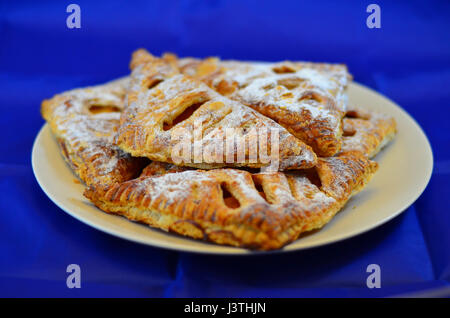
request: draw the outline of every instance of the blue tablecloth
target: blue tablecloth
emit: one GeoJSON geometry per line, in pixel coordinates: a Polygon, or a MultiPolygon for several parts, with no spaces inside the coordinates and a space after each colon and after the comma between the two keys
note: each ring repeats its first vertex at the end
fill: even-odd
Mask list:
{"type": "Polygon", "coordinates": [[[1,109],[0,160],[0,296],[76,296],[175,297],[225,296],[301,297],[330,296],[390,296],[450,286],[450,185],[450,109],[450,1],[377,1],[381,9],[381,29],[369,29],[366,25],[368,1],[251,1],[217,0],[213,1],[99,1],[75,1],[81,8],[81,29],[67,29],[66,24],[66,7],[70,1],[9,1],[0,3],[0,105],[1,109]],[[90,228],[66,214],[53,204],[40,189],[32,173],[30,159],[33,140],[44,122],[39,113],[41,100],[63,90],[102,82],[126,74],[131,51],[144,46],[157,55],[165,51],[194,56],[218,55],[224,58],[273,61],[287,59],[346,63],[356,80],[382,93],[404,107],[420,124],[430,139],[435,157],[435,168],[429,185],[418,201],[400,216],[373,231],[346,241],[315,249],[273,256],[231,257],[200,255],[168,251],[127,242],[90,228]],[[66,266],[73,263],[80,264],[82,283],[80,290],[66,288],[66,266]],[[381,289],[366,288],[366,266],[373,263],[381,266],[381,289]]]}

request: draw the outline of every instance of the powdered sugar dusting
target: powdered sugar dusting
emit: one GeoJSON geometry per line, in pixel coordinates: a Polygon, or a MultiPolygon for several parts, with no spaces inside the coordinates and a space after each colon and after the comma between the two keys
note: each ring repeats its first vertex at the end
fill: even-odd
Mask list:
{"type": "Polygon", "coordinates": [[[293,112],[300,112],[303,110],[310,112],[312,117],[328,120],[332,117],[327,108],[316,104],[312,104],[307,100],[298,100],[308,91],[312,91],[326,96],[335,100],[337,109],[343,112],[345,111],[347,101],[345,91],[349,76],[344,66],[336,65],[307,63],[297,62],[299,63],[286,62],[272,63],[256,62],[250,63],[231,61],[218,62],[222,71],[222,75],[216,76],[213,81],[213,86],[216,87],[223,81],[233,82],[237,83],[239,90],[234,95],[247,102],[256,104],[262,102],[268,105],[275,105],[289,110],[293,112]],[[279,84],[284,80],[289,80],[301,82],[301,85],[294,88],[288,88],[279,84]],[[287,68],[287,71],[278,73],[273,70],[287,68]]]}
{"type": "Polygon", "coordinates": [[[71,150],[89,158],[94,158],[97,174],[101,176],[106,175],[116,169],[120,159],[130,157],[113,144],[113,139],[119,124],[120,112],[124,105],[124,100],[129,79],[125,78],[104,85],[72,90],[56,96],[50,101],[51,105],[51,120],[49,120],[52,129],[58,137],[63,139],[67,147],[71,150]],[[118,111],[101,111],[102,107],[115,107],[118,111]],[[90,111],[92,106],[96,107],[101,110],[96,113],[90,111]]]}
{"type": "Polygon", "coordinates": [[[356,114],[355,118],[352,117],[343,119],[344,129],[343,143],[341,151],[360,151],[370,158],[374,156],[394,137],[396,130],[395,120],[390,116],[370,110],[352,107],[351,111],[356,114]],[[345,131],[350,134],[346,136],[345,131]]]}
{"type": "Polygon", "coordinates": [[[206,173],[202,171],[192,170],[188,170],[188,171],[164,174],[164,175],[156,177],[144,178],[137,183],[136,191],[145,191],[148,196],[153,200],[154,200],[163,196],[167,199],[169,204],[175,202],[179,202],[186,198],[190,195],[192,185],[195,184],[201,185],[202,182],[212,181],[213,179],[206,173]]]}
{"type": "MultiPolygon", "coordinates": [[[[138,97],[131,100],[122,116],[122,122],[119,129],[118,145],[135,155],[140,156],[146,156],[154,160],[166,161],[170,162],[173,147],[180,140],[171,138],[177,129],[183,129],[187,132],[182,137],[190,136],[191,140],[195,133],[194,126],[201,123],[201,148],[209,147],[213,149],[217,149],[224,145],[225,128],[260,128],[277,129],[280,133],[280,140],[290,140],[291,149],[283,149],[280,155],[282,161],[287,159],[281,167],[285,168],[312,165],[315,160],[314,154],[300,141],[295,138],[276,122],[264,116],[244,105],[221,95],[200,81],[181,74],[171,74],[167,75],[156,72],[144,75],[149,69],[155,71],[149,64],[135,67],[132,74],[131,94],[138,97]],[[190,105],[198,103],[201,105],[191,116],[174,126],[170,126],[177,116],[190,105]],[[150,76],[163,79],[158,85],[149,89],[145,84],[150,76]],[[126,135],[131,129],[136,142],[132,143],[127,142],[126,135]],[[165,129],[165,125],[171,127],[165,129]]],[[[249,162],[240,162],[239,166],[247,166],[249,162]]],[[[227,165],[225,155],[222,160],[223,166],[227,165]]],[[[183,163],[194,166],[192,162],[188,163],[183,163]]]]}
{"type": "Polygon", "coordinates": [[[302,204],[305,211],[311,211],[318,208],[322,208],[336,203],[336,200],[332,197],[327,195],[318,188],[305,176],[300,174],[301,175],[290,176],[293,180],[294,196],[297,201],[302,204]]]}
{"type": "Polygon", "coordinates": [[[346,110],[347,102],[346,88],[350,77],[344,65],[300,62],[285,62],[273,63],[255,62],[221,61],[217,59],[207,59],[202,61],[186,63],[180,62],[183,72],[200,79],[219,92],[254,109],[275,121],[290,131],[294,136],[310,145],[319,155],[326,156],[335,154],[341,146],[341,122],[346,110]]]}

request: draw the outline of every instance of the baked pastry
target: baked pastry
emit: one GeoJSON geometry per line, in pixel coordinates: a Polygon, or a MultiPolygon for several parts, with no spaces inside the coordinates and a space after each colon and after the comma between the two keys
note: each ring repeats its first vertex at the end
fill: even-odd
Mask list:
{"type": "Polygon", "coordinates": [[[109,184],[116,182],[122,182],[136,177],[149,161],[142,158],[134,158],[113,145],[113,139],[119,124],[120,112],[122,111],[129,79],[123,78],[106,84],[79,89],[75,89],[55,96],[51,99],[43,101],[41,108],[42,115],[50,125],[51,130],[59,145],[63,156],[77,176],[87,185],[98,183],[109,184]]]}
{"type": "Polygon", "coordinates": [[[154,160],[205,169],[209,169],[227,166],[236,167],[269,168],[273,170],[298,169],[310,168],[316,164],[317,158],[312,149],[275,122],[246,106],[222,96],[200,81],[181,74],[173,63],[167,60],[154,57],[144,50],[138,50],[133,55],[131,63],[132,73],[127,106],[121,117],[116,143],[120,148],[134,156],[145,157],[154,160]]]}
{"type": "Polygon", "coordinates": [[[116,141],[117,145],[134,156],[146,157],[154,160],[205,169],[209,169],[227,166],[260,168],[267,167],[277,170],[310,168],[316,164],[317,157],[310,148],[272,120],[235,101],[225,98],[201,82],[181,74],[173,64],[164,59],[157,59],[142,49],[133,54],[131,65],[132,70],[130,90],[128,94],[128,105],[122,115],[116,141]],[[202,150],[196,153],[195,145],[202,150]],[[239,148],[238,143],[244,143],[243,148],[239,148]]]}
{"type": "MultiPolygon", "coordinates": [[[[180,69],[187,73],[210,64],[200,60],[178,59],[171,54],[158,59],[143,51],[136,51],[131,62],[132,76],[102,85],[68,91],[43,102],[41,111],[56,138],[65,159],[73,170],[87,186],[84,195],[103,211],[121,215],[163,230],[216,243],[262,250],[278,249],[298,238],[302,233],[323,227],[345,204],[350,198],[364,187],[378,168],[378,164],[369,159],[394,137],[396,130],[394,119],[372,111],[349,107],[343,120],[342,148],[334,156],[317,158],[310,148],[275,122],[235,100],[222,96],[218,92],[232,96],[244,87],[229,93],[227,80],[216,87],[213,80],[194,74],[216,89],[213,90],[199,80],[180,73],[180,69]],[[266,168],[268,164],[262,161],[250,162],[250,152],[245,152],[245,162],[231,164],[248,170],[229,169],[199,170],[193,168],[213,169],[223,165],[215,162],[184,162],[173,164],[171,134],[175,128],[185,128],[191,134],[196,118],[203,122],[202,141],[214,144],[224,137],[223,128],[240,128],[246,131],[252,128],[275,128],[279,130],[280,146],[280,169],[286,171],[257,172],[256,168],[266,168]],[[151,161],[141,156],[165,162],[151,161]],[[220,131],[211,133],[218,126],[220,131]],[[194,108],[191,113],[184,110],[194,108]]],[[[275,73],[274,65],[279,65],[278,73],[289,73],[289,66],[334,73],[335,66],[284,62],[270,66],[275,73]]],[[[337,108],[344,113],[345,101],[344,92],[328,91],[337,108]]],[[[237,150],[233,146],[232,155],[236,160],[237,150]]]]}
{"type": "Polygon", "coordinates": [[[200,79],[220,93],[253,108],[262,114],[274,120],[294,135],[312,147],[319,156],[332,156],[340,150],[342,131],[342,119],[346,111],[347,97],[345,91],[348,82],[351,78],[345,65],[301,62],[253,63],[234,61],[222,61],[216,58],[201,60],[190,58],[178,60],[178,65],[182,72],[200,79]]]}
{"type": "Polygon", "coordinates": [[[288,173],[253,173],[234,169],[202,170],[188,170],[184,167],[156,162],[149,164],[137,179],[132,179],[139,174],[146,162],[140,158],[134,158],[122,152],[112,142],[112,138],[118,127],[118,117],[123,105],[127,79],[121,80],[95,87],[70,91],[43,102],[42,113],[49,123],[61,146],[62,153],[72,168],[88,186],[85,195],[103,210],[124,215],[129,218],[171,231],[196,238],[205,238],[216,243],[260,249],[272,249],[280,247],[295,239],[303,232],[322,227],[338,212],[352,194],[360,190],[370,178],[376,169],[376,164],[366,159],[360,153],[350,152],[331,158],[319,158],[316,168],[288,173]]]}
{"type": "Polygon", "coordinates": [[[395,119],[387,115],[359,107],[349,106],[345,117],[343,120],[343,142],[341,150],[342,152],[351,151],[360,151],[370,158],[374,157],[377,153],[393,139],[396,133],[396,124],[395,119]]]}
{"type": "Polygon", "coordinates": [[[84,195],[105,212],[122,215],[132,220],[145,223],[151,226],[197,239],[205,239],[216,243],[262,250],[277,249],[298,238],[301,233],[322,227],[338,212],[351,196],[361,190],[377,169],[377,163],[369,160],[360,152],[347,152],[336,157],[320,158],[315,168],[293,172],[252,173],[243,170],[229,169],[201,170],[187,170],[162,163],[153,162],[145,169],[140,177],[126,182],[107,185],[98,184],[88,187],[84,195]]]}

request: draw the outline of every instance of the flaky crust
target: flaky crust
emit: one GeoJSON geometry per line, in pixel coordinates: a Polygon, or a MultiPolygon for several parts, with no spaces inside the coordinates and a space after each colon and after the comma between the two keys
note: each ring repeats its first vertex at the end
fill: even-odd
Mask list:
{"type": "Polygon", "coordinates": [[[153,162],[139,178],[118,184],[108,185],[94,185],[87,188],[84,195],[103,211],[122,215],[132,220],[144,223],[148,225],[197,239],[204,239],[221,244],[265,250],[277,249],[294,240],[303,232],[319,228],[325,224],[338,212],[351,196],[362,189],[377,169],[377,164],[358,152],[349,152],[336,157],[319,159],[317,166],[309,170],[285,173],[278,172],[253,174],[242,170],[228,169],[179,171],[180,168],[167,167],[160,163],[153,162]]]}
{"type": "Polygon", "coordinates": [[[116,182],[122,182],[137,176],[148,161],[138,158],[133,158],[112,144],[119,122],[120,113],[123,107],[128,83],[128,77],[102,85],[72,90],[55,96],[51,99],[43,101],[41,108],[42,115],[48,123],[60,147],[63,157],[80,179],[87,185],[98,183],[109,184],[116,182]]]}
{"type": "Polygon", "coordinates": [[[311,146],[319,156],[332,156],[340,150],[342,131],[342,119],[345,113],[347,101],[345,90],[348,82],[351,78],[345,65],[318,63],[295,62],[263,63],[232,61],[222,61],[216,58],[201,60],[190,58],[178,60],[178,65],[182,72],[200,79],[220,93],[251,107],[267,117],[271,118],[284,127],[295,136],[311,146]]]}
{"type": "Polygon", "coordinates": [[[232,160],[239,155],[236,147],[224,149],[225,139],[229,131],[233,132],[231,137],[246,140],[247,144],[260,145],[261,137],[265,138],[268,149],[275,149],[275,140],[284,146],[276,149],[279,170],[309,168],[316,164],[317,158],[312,149],[275,122],[246,106],[222,96],[200,81],[179,73],[171,60],[166,58],[160,59],[154,57],[144,50],[134,52],[131,64],[132,74],[127,106],[121,117],[116,143],[120,148],[134,156],[146,157],[154,160],[205,169],[209,169],[227,166],[260,168],[271,164],[260,156],[260,151],[256,158],[250,156],[250,148],[246,147],[242,160],[232,160]],[[207,159],[204,157],[194,158],[195,123],[201,123],[200,142],[202,149],[222,149],[207,159]],[[188,134],[189,157],[174,161],[173,155],[180,137],[184,137],[188,134]],[[195,110],[179,121],[179,118],[184,116],[185,112],[195,106],[195,110]],[[176,137],[176,132],[181,130],[188,132],[176,137]],[[266,136],[261,135],[260,131],[267,132],[266,136]]]}
{"type": "MultiPolygon", "coordinates": [[[[138,151],[150,151],[152,159],[170,162],[164,137],[160,128],[165,124],[172,124],[173,117],[166,117],[168,111],[182,112],[186,101],[201,101],[206,96],[211,105],[198,107],[196,116],[222,124],[226,127],[248,127],[249,122],[253,127],[280,127],[273,121],[239,103],[223,97],[196,80],[180,74],[178,68],[183,68],[189,63],[202,63],[202,61],[184,59],[184,67],[173,54],[157,59],[145,52],[138,50],[131,63],[133,73],[130,91],[129,77],[98,86],[65,92],[43,102],[41,110],[60,146],[63,156],[74,171],[87,186],[84,195],[105,212],[118,214],[163,230],[220,244],[263,250],[277,249],[297,239],[302,233],[323,227],[343,207],[350,197],[360,191],[376,172],[378,165],[369,159],[394,137],[396,129],[394,119],[374,112],[352,107],[345,113],[342,150],[334,157],[318,158],[312,152],[312,159],[298,159],[310,156],[308,147],[286,132],[281,142],[280,152],[284,161],[283,169],[303,167],[307,169],[260,173],[233,169],[199,170],[163,162],[150,162],[145,158],[132,157],[126,150],[136,156],[148,154],[138,151]],[[239,109],[231,121],[229,114],[234,112],[239,109]],[[163,109],[164,104],[169,104],[174,108],[163,109]],[[115,145],[116,140],[125,151],[115,145]],[[127,92],[130,96],[125,103],[127,92]],[[140,116],[142,120],[133,120],[140,116]]],[[[332,72],[334,66],[300,63],[301,67],[332,72]]],[[[290,62],[277,63],[280,73],[289,72],[290,62]]],[[[218,166],[202,163],[194,167],[211,169],[218,166]]],[[[246,168],[263,166],[247,164],[246,168]]],[[[219,92],[228,87],[215,87],[219,92]]]]}
{"type": "Polygon", "coordinates": [[[362,108],[361,107],[349,106],[347,111],[346,116],[343,120],[343,143],[341,151],[343,152],[350,151],[359,151],[371,158],[373,157],[396,136],[396,123],[394,118],[384,114],[362,108]]]}

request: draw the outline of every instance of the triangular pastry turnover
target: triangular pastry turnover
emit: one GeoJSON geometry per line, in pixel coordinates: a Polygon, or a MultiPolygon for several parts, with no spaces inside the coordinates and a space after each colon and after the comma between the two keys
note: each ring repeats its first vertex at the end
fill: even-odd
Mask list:
{"type": "Polygon", "coordinates": [[[348,152],[337,157],[320,158],[316,167],[310,169],[285,173],[277,172],[252,174],[246,171],[233,169],[197,170],[186,170],[181,167],[158,162],[153,162],[145,169],[140,177],[120,184],[89,186],[85,192],[85,196],[101,209],[107,212],[122,215],[132,220],[148,224],[148,225],[198,239],[206,239],[216,243],[265,250],[277,249],[298,238],[301,233],[322,227],[338,212],[351,196],[361,190],[370,179],[377,169],[377,163],[369,160],[360,152],[348,152]]]}
{"type": "Polygon", "coordinates": [[[123,152],[111,142],[119,124],[119,115],[123,107],[128,79],[123,79],[103,85],[69,91],[43,102],[42,112],[60,144],[62,153],[75,173],[88,185],[85,195],[100,208],[107,212],[120,214],[155,227],[200,239],[207,239],[216,243],[266,250],[279,248],[297,238],[301,233],[322,227],[338,212],[349,198],[363,188],[376,170],[377,164],[356,151],[348,151],[335,157],[320,158],[314,168],[299,171],[262,173],[251,173],[247,171],[231,169],[203,170],[194,170],[166,163],[152,162],[142,171],[148,161],[143,158],[134,158],[123,152]]]}
{"type": "Polygon", "coordinates": [[[148,161],[143,158],[134,158],[125,153],[112,143],[118,127],[120,115],[124,105],[124,101],[129,80],[127,77],[101,85],[91,87],[76,89],[56,95],[51,99],[42,101],[41,113],[48,123],[60,147],[62,155],[75,173],[85,184],[89,185],[97,183],[108,184],[129,180],[137,176],[148,161]]]}
{"type": "Polygon", "coordinates": [[[345,65],[333,64],[298,62],[283,62],[275,63],[228,61],[222,61],[216,58],[201,60],[190,58],[178,60],[178,65],[182,72],[200,79],[220,93],[228,97],[251,107],[266,116],[271,118],[284,127],[295,136],[311,146],[318,156],[332,156],[340,150],[342,131],[342,119],[345,113],[347,101],[345,90],[350,77],[345,65]]]}
{"type": "Polygon", "coordinates": [[[268,167],[278,170],[311,168],[318,160],[313,150],[271,119],[238,102],[224,97],[200,81],[179,73],[176,65],[169,60],[154,57],[144,50],[138,50],[133,55],[131,64],[132,72],[127,106],[122,114],[116,142],[120,148],[134,156],[145,157],[154,160],[205,169],[209,169],[227,166],[236,167],[268,167]]]}
{"type": "MultiPolygon", "coordinates": [[[[396,132],[395,120],[383,114],[355,107],[345,110],[344,86],[343,82],[328,91],[331,105],[346,115],[343,119],[342,147],[335,156],[317,158],[310,148],[271,119],[243,104],[236,94],[255,82],[240,68],[252,66],[267,68],[279,75],[297,73],[302,69],[341,74],[331,76],[331,81],[347,76],[338,66],[302,63],[239,63],[232,82],[221,76],[234,68],[234,62],[222,62],[215,60],[178,59],[170,54],[159,60],[141,49],[134,54],[131,65],[133,72],[131,78],[124,78],[101,85],[67,91],[42,102],[41,111],[58,143],[62,154],[72,169],[86,185],[85,196],[105,212],[118,214],[163,230],[220,244],[263,250],[278,249],[297,239],[302,233],[323,227],[346,203],[349,199],[366,185],[378,168],[377,163],[369,159],[393,138],[396,132]],[[233,141],[250,134],[251,129],[268,129],[266,149],[271,156],[273,131],[278,131],[279,170],[298,169],[283,172],[271,171],[255,173],[251,168],[266,167],[271,164],[258,157],[254,160],[249,149],[244,147],[243,162],[236,162],[240,154],[235,143],[230,149],[223,148],[224,153],[230,150],[232,162],[195,162],[174,162],[173,155],[177,139],[172,140],[173,132],[180,128],[195,140],[195,121],[202,123],[200,143],[203,147],[216,146],[227,136],[227,129],[234,129],[233,141]],[[229,169],[198,170],[193,168],[211,169],[223,166],[241,166],[248,170],[229,169]],[[150,161],[146,157],[164,162],[150,161]]],[[[228,159],[220,152],[212,159],[228,159]]],[[[294,84],[282,77],[286,88],[294,84]]],[[[323,85],[310,78],[315,83],[311,90],[323,85]]],[[[331,120],[320,127],[327,131],[331,120]]],[[[265,142],[258,137],[255,143],[259,146],[265,142]]],[[[321,140],[320,146],[329,145],[321,140]]],[[[318,150],[319,144],[312,144],[318,150]]]]}
{"type": "Polygon", "coordinates": [[[346,115],[343,120],[343,142],[341,150],[343,152],[356,150],[361,152],[370,158],[374,157],[377,153],[393,139],[396,133],[396,123],[394,118],[384,114],[359,107],[349,106],[346,115]]]}

